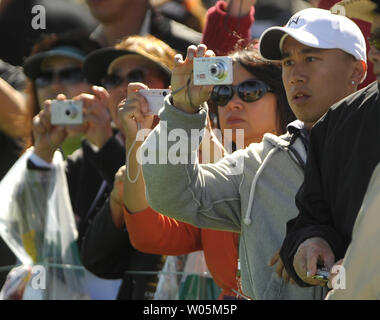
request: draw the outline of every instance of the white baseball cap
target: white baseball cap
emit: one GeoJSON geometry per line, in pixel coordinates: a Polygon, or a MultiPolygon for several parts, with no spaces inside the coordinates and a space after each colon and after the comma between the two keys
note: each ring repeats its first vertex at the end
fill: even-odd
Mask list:
{"type": "Polygon", "coordinates": [[[317,8],[308,8],[298,12],[291,17],[287,24],[283,27],[272,27],[264,31],[259,40],[259,46],[260,54],[265,58],[269,60],[281,60],[281,49],[284,38],[288,35],[303,44],[314,48],[327,49],[340,49],[352,55],[358,60],[367,61],[366,54],[366,45],[364,37],[358,26],[351,20],[345,16],[334,14],[331,11],[317,8]]]}

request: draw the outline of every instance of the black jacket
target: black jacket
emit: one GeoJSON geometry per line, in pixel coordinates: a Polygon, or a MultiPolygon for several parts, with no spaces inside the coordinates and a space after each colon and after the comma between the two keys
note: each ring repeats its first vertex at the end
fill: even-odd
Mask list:
{"type": "MultiPolygon", "coordinates": [[[[150,34],[163,41],[171,47],[182,54],[186,54],[188,46],[193,45],[197,45],[201,40],[202,35],[199,33],[167,17],[162,14],[157,10],[155,8],[151,8],[151,18],[150,23],[149,34],[150,34]]],[[[109,46],[109,45],[102,29],[99,25],[91,35],[91,38],[99,43],[103,47],[109,46]]]]}
{"type": "Polygon", "coordinates": [[[196,39],[196,32],[191,29],[180,30],[181,27],[176,28],[173,24],[173,20],[170,19],[161,14],[157,10],[152,9],[152,17],[150,31],[149,33],[165,42],[171,47],[182,54],[186,54],[188,46],[193,45],[197,45],[201,39],[196,39]]]}
{"type": "Polygon", "coordinates": [[[160,255],[146,254],[135,249],[130,242],[127,230],[121,230],[116,228],[112,220],[110,210],[108,199],[104,206],[96,215],[96,216],[89,226],[82,241],[81,256],[83,265],[94,274],[102,278],[109,279],[117,279],[122,278],[123,280],[117,299],[124,300],[136,299],[140,300],[145,299],[152,299],[156,288],[157,280],[157,275],[150,272],[156,272],[162,269],[162,261],[160,255]]]}
{"type": "Polygon", "coordinates": [[[112,189],[114,177],[117,171],[125,162],[125,149],[114,136],[97,152],[94,152],[90,145],[84,140],[80,149],[75,152],[68,160],[66,169],[68,180],[70,196],[74,212],[79,216],[79,242],[80,252],[83,265],[94,274],[105,279],[123,279],[117,298],[122,300],[137,299],[151,299],[154,293],[157,276],[152,274],[137,274],[142,271],[159,271],[161,267],[161,256],[142,253],[132,247],[127,231],[116,228],[112,220],[108,201],[106,201],[112,189]],[[93,202],[103,181],[106,181],[106,187],[94,204],[93,202]],[[134,274],[130,271],[139,271],[134,274]]]}
{"type": "Polygon", "coordinates": [[[312,129],[304,182],[296,196],[296,203],[299,210],[299,215],[287,223],[287,233],[281,249],[280,254],[286,269],[293,279],[301,286],[307,286],[297,275],[293,267],[294,256],[300,244],[305,240],[312,237],[320,237],[326,240],[332,248],[336,261],[343,257],[351,241],[352,230],[372,173],[374,169],[380,160],[380,101],[378,84],[375,82],[334,105],[326,114],[312,129]]]}
{"type": "Polygon", "coordinates": [[[66,161],[66,172],[70,197],[74,214],[79,222],[78,227],[79,236],[78,243],[80,248],[82,239],[89,223],[104,204],[113,186],[114,177],[117,171],[125,162],[125,149],[113,135],[104,145],[101,149],[95,152],[86,140],[83,140],[80,148],[73,153],[66,161]],[[98,193],[102,184],[105,180],[105,185],[102,192],[98,193]]]}

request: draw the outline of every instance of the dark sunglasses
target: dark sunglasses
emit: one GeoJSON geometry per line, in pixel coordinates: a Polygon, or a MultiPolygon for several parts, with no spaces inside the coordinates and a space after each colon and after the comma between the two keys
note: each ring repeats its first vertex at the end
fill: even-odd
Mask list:
{"type": "Polygon", "coordinates": [[[378,50],[380,50],[380,39],[379,35],[371,35],[371,36],[367,38],[368,42],[370,45],[371,46],[377,49],[378,50]]]}
{"type": "Polygon", "coordinates": [[[214,103],[219,106],[225,106],[231,100],[235,93],[237,93],[240,99],[245,102],[252,102],[256,101],[260,99],[268,92],[274,91],[264,82],[260,80],[252,79],[250,80],[246,80],[235,86],[231,85],[218,85],[214,86],[211,94],[211,98],[214,103]]]}
{"type": "Polygon", "coordinates": [[[111,74],[104,77],[101,81],[101,85],[107,89],[110,89],[115,88],[120,85],[125,81],[128,83],[135,82],[144,82],[145,76],[145,74],[143,70],[139,69],[135,69],[131,71],[123,78],[116,74],[111,74]]]}
{"type": "Polygon", "coordinates": [[[77,84],[81,82],[85,82],[86,81],[81,69],[82,68],[70,68],[57,71],[45,71],[39,74],[35,79],[35,83],[38,88],[42,88],[46,87],[50,85],[54,82],[54,79],[58,79],[61,84],[68,85],[72,85],[77,84]]]}

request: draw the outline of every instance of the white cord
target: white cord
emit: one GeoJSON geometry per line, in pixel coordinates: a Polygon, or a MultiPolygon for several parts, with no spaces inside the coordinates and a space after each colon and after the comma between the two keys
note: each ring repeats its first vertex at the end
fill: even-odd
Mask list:
{"type": "MultiPolygon", "coordinates": [[[[130,164],[129,160],[131,152],[134,147],[136,143],[136,137],[133,143],[129,149],[127,154],[126,161],[127,161],[126,168],[126,174],[128,179],[130,183],[134,184],[137,181],[140,174],[141,168],[141,166],[139,165],[137,170],[137,174],[135,178],[136,179],[131,179],[129,172],[129,164],[130,164]]],[[[141,128],[141,127],[140,123],[137,123],[138,132],[141,128]]]]}

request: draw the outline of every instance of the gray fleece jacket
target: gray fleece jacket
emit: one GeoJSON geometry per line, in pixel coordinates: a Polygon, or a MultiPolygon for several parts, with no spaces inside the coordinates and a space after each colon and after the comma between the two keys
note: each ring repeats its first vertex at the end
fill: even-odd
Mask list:
{"type": "Polygon", "coordinates": [[[142,146],[143,162],[143,173],[146,185],[147,200],[153,209],[168,216],[194,225],[198,227],[231,231],[240,233],[239,252],[243,293],[254,299],[323,299],[327,291],[319,287],[301,288],[280,279],[275,272],[275,267],[268,267],[268,262],[272,256],[281,246],[286,233],[286,222],[296,216],[298,212],[294,202],[295,195],[303,181],[303,171],[301,162],[306,161],[306,151],[300,138],[296,139],[290,147],[291,134],[286,134],[280,137],[266,133],[262,142],[237,151],[214,164],[199,164],[196,160],[199,140],[190,135],[193,129],[205,129],[207,110],[206,104],[195,114],[186,113],[173,107],[167,97],[160,115],[161,122],[150,134],[142,146]],[[181,150],[182,163],[173,164],[173,156],[176,150],[181,150]],[[169,135],[174,132],[181,138],[176,140],[169,135]],[[166,159],[168,164],[161,164],[166,159]]]}

